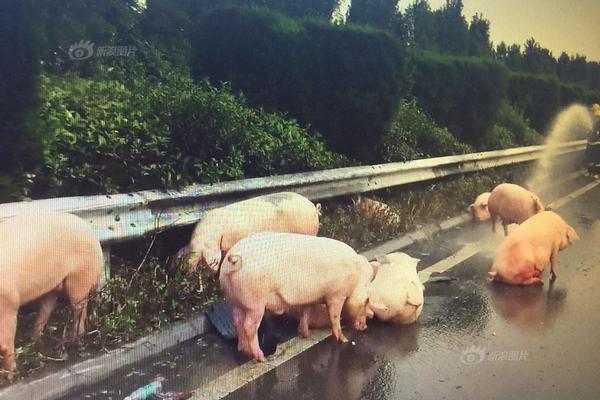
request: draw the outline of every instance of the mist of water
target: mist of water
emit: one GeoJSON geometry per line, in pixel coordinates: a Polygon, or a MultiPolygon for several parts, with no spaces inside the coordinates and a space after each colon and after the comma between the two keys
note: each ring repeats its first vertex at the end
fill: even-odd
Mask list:
{"type": "Polygon", "coordinates": [[[553,177],[560,174],[561,170],[564,166],[554,165],[552,154],[560,143],[576,140],[586,139],[593,128],[593,117],[589,108],[579,104],[573,104],[560,111],[552,123],[551,127],[544,143],[547,147],[544,151],[541,158],[537,162],[533,171],[527,182],[528,187],[535,192],[541,187],[549,183],[553,177]]]}

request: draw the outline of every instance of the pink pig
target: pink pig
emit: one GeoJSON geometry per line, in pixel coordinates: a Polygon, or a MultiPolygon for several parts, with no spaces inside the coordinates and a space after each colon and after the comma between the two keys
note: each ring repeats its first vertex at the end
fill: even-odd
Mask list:
{"type": "Polygon", "coordinates": [[[317,235],[319,228],[320,204],[315,205],[309,200],[303,196],[292,192],[282,192],[257,197],[231,204],[227,206],[209,211],[206,215],[197,225],[192,235],[189,245],[179,251],[178,258],[189,254],[188,263],[188,269],[192,270],[200,263],[209,267],[216,272],[221,264],[222,255],[240,240],[252,234],[262,232],[287,232],[311,235],[317,235]]]}
{"type": "MultiPolygon", "coordinates": [[[[266,232],[253,235],[241,240],[229,250],[221,267],[220,280],[221,287],[232,308],[233,319],[238,338],[238,350],[258,361],[264,361],[264,355],[258,344],[257,331],[265,310],[278,314],[286,313],[292,306],[305,306],[322,303],[326,304],[332,332],[336,339],[341,342],[347,341],[341,330],[340,317],[345,302],[350,314],[356,316],[353,327],[363,330],[366,326],[367,287],[373,274],[373,270],[366,258],[357,254],[351,247],[334,239],[289,233],[266,232]]],[[[304,320],[309,317],[305,315],[300,320],[304,320]]]]}
{"type": "Polygon", "coordinates": [[[369,296],[368,313],[373,314],[382,321],[404,324],[414,323],[421,313],[424,301],[423,292],[424,288],[418,277],[416,269],[419,259],[413,258],[406,254],[398,252],[376,257],[376,261],[370,263],[376,267],[376,275],[371,284],[368,292],[369,296]]]}
{"type": "Polygon", "coordinates": [[[486,192],[479,195],[471,205],[469,205],[468,209],[471,214],[473,218],[473,222],[482,222],[490,220],[490,214],[488,208],[488,202],[491,192],[486,192]]]}
{"type": "Polygon", "coordinates": [[[68,298],[74,313],[73,336],[85,335],[85,325],[89,292],[97,288],[103,273],[103,256],[99,241],[91,232],[88,224],[74,215],[62,213],[40,211],[24,213],[0,223],[0,305],[0,352],[4,358],[2,367],[10,380],[16,367],[14,345],[18,311],[20,306],[39,299],[39,312],[33,327],[33,338],[39,338],[54,308],[60,294],[68,298]]]}
{"type": "Polygon", "coordinates": [[[512,223],[520,224],[532,216],[544,210],[544,207],[537,195],[518,185],[508,183],[504,183],[495,187],[491,193],[488,202],[488,208],[492,224],[492,231],[495,232],[495,226],[497,217],[501,218],[504,230],[505,236],[509,235],[507,226],[512,223]]]}
{"type": "Polygon", "coordinates": [[[531,217],[517,228],[500,244],[491,271],[487,273],[490,279],[511,284],[521,285],[542,284],[540,276],[547,264],[551,263],[551,280],[555,279],[559,251],[563,250],[579,238],[574,229],[570,226],[558,215],[551,211],[544,211],[531,217]]]}

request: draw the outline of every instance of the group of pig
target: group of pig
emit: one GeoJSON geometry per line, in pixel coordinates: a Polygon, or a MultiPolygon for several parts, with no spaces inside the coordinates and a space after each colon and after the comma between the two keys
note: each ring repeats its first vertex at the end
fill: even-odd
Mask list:
{"type": "Polygon", "coordinates": [[[491,193],[484,193],[478,196],[473,204],[469,206],[474,221],[491,221],[493,233],[495,230],[497,218],[501,219],[506,237],[497,250],[493,264],[488,274],[490,280],[519,285],[541,285],[542,281],[540,277],[546,266],[550,263],[551,271],[551,281],[556,278],[556,270],[559,252],[569,246],[579,238],[575,230],[564,221],[559,215],[552,211],[545,211],[542,203],[537,195],[520,186],[513,184],[504,183],[495,187],[491,193]],[[509,234],[507,226],[513,223],[520,225],[509,234]]]}
{"type": "MultiPolygon", "coordinates": [[[[341,321],[358,330],[366,329],[368,319],[374,318],[395,323],[414,323],[420,315],[423,305],[423,287],[415,271],[419,260],[402,253],[383,255],[368,260],[346,244],[330,238],[318,237],[320,206],[297,193],[283,192],[253,198],[209,211],[194,229],[190,243],[178,252],[178,259],[184,258],[189,271],[204,267],[219,274],[220,285],[231,308],[240,351],[259,362],[265,359],[259,344],[257,332],[265,311],[275,314],[285,313],[298,320],[298,331],[303,336],[309,336],[311,328],[330,327],[335,338],[342,343],[348,341],[341,330],[341,321]]],[[[37,300],[39,311],[33,327],[33,338],[39,338],[59,297],[67,297],[74,314],[73,336],[84,335],[89,293],[97,288],[102,277],[104,261],[100,244],[87,223],[74,215],[39,210],[24,213],[0,223],[0,354],[3,359],[3,374],[12,379],[15,368],[15,339],[18,309],[25,304],[37,300]]],[[[491,220],[494,232],[497,218],[501,218],[507,236],[499,248],[489,275],[492,280],[521,285],[541,284],[540,276],[546,265],[551,264],[552,280],[556,277],[557,253],[579,238],[574,230],[557,214],[546,210],[536,195],[517,185],[501,184],[490,193],[482,194],[470,207],[474,220],[491,220]],[[521,224],[508,235],[507,226],[511,223],[521,224]]],[[[354,205],[393,218],[392,210],[360,198],[354,205]]]]}
{"type": "MultiPolygon", "coordinates": [[[[370,261],[358,254],[349,246],[337,240],[316,236],[319,229],[320,206],[297,193],[283,192],[253,198],[209,211],[194,229],[190,243],[176,254],[192,272],[203,267],[219,274],[220,284],[231,307],[240,351],[257,360],[263,360],[264,356],[258,344],[257,331],[265,310],[275,314],[287,313],[299,321],[298,330],[304,336],[309,336],[310,328],[330,326],[336,339],[343,342],[347,341],[341,329],[341,320],[360,330],[366,329],[366,320],[375,316],[383,320],[412,324],[420,314],[423,302],[423,288],[416,274],[418,260],[401,253],[380,256],[370,261]]],[[[38,210],[23,213],[0,223],[0,355],[2,359],[2,375],[12,379],[16,368],[15,355],[15,339],[18,310],[22,305],[35,301],[39,304],[39,311],[33,327],[33,339],[39,338],[59,298],[64,297],[70,302],[74,315],[73,337],[84,334],[90,292],[97,289],[103,276],[103,256],[100,243],[88,223],[71,214],[38,210]]]]}
{"type": "Polygon", "coordinates": [[[220,285],[232,309],[233,322],[238,339],[238,350],[258,361],[264,360],[264,355],[259,345],[257,332],[265,311],[278,315],[285,313],[298,320],[298,332],[308,338],[311,328],[330,326],[334,337],[341,342],[347,342],[341,328],[341,320],[358,330],[366,330],[366,320],[375,316],[382,320],[400,323],[413,323],[421,313],[423,302],[423,287],[415,271],[418,260],[401,253],[379,256],[370,261],[343,242],[318,236],[320,207],[299,194],[284,192],[254,198],[211,211],[202,219],[193,232],[190,244],[180,251],[180,256],[187,256],[189,269],[194,269],[199,265],[206,265],[219,274],[220,285]]]}

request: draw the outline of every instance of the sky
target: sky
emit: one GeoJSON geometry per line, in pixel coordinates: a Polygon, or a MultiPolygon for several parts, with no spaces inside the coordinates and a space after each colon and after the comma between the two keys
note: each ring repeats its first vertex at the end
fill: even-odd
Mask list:
{"type": "MultiPolygon", "coordinates": [[[[600,0],[463,0],[464,6],[463,14],[469,23],[474,13],[482,13],[484,17],[490,21],[490,33],[491,39],[495,45],[503,41],[509,44],[517,43],[523,45],[528,38],[533,37],[544,47],[550,49],[557,59],[564,50],[570,55],[578,53],[587,56],[588,61],[600,61],[600,0]]],[[[436,9],[445,4],[445,0],[429,0],[432,9],[436,9]]],[[[399,7],[402,12],[414,0],[399,0],[399,7]]]]}

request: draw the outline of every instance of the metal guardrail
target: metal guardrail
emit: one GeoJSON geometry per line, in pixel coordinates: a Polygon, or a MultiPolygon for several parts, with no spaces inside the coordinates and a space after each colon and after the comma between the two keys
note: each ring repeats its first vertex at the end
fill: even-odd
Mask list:
{"type": "Polygon", "coordinates": [[[532,146],[512,149],[424,159],[407,162],[345,168],[249,179],[206,185],[194,185],[179,191],[161,191],[153,190],[124,194],[57,198],[24,202],[0,204],[0,221],[30,209],[45,209],[72,213],[90,222],[104,245],[141,237],[159,230],[192,224],[202,217],[208,210],[258,195],[281,191],[294,191],[314,200],[365,192],[412,183],[426,181],[451,175],[483,170],[500,166],[530,161],[540,158],[546,150],[553,156],[585,150],[586,140],[552,146],[532,146]]]}

